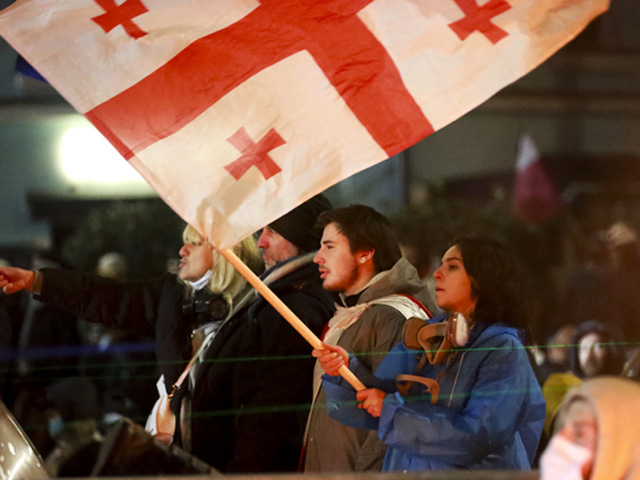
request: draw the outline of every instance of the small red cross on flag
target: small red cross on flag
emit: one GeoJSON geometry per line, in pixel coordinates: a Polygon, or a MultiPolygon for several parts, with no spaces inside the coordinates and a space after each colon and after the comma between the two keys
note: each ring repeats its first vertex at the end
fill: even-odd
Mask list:
{"type": "Polygon", "coordinates": [[[478,31],[485,35],[492,43],[496,43],[508,35],[506,31],[498,27],[492,22],[492,18],[510,9],[511,5],[505,0],[490,0],[483,5],[479,5],[477,0],[454,0],[465,14],[464,18],[450,24],[451,27],[461,40],[465,40],[473,31],[478,31]]]}
{"type": "Polygon", "coordinates": [[[141,0],[126,0],[122,5],[116,5],[115,0],[96,0],[94,1],[105,10],[105,13],[91,19],[95,22],[107,33],[117,26],[121,25],[129,36],[135,39],[145,36],[147,33],[140,29],[137,25],[132,22],[134,18],[148,11],[141,0]]]}
{"type": "Polygon", "coordinates": [[[256,143],[250,138],[244,128],[241,128],[227,140],[243,154],[239,158],[230,164],[224,167],[237,181],[254,165],[262,174],[265,180],[267,180],[281,171],[280,167],[270,158],[268,152],[273,149],[286,143],[273,128],[258,142],[256,143]]]}
{"type": "Polygon", "coordinates": [[[299,0],[292,2],[269,0],[238,2],[223,0],[66,0],[59,3],[19,0],[0,13],[0,34],[80,112],[84,114],[180,215],[210,237],[217,247],[228,247],[334,183],[406,149],[428,135],[449,124],[546,60],[608,7],[608,0],[437,0],[299,0]]]}

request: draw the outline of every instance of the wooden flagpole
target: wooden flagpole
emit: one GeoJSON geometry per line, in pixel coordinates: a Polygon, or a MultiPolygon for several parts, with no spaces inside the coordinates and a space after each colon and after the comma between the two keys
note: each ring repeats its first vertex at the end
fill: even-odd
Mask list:
{"type": "MultiPolygon", "coordinates": [[[[229,249],[218,250],[239,272],[284,318],[310,345],[316,349],[324,349],[321,341],[289,308],[279,297],[275,295],[261,279],[229,249]]],[[[357,391],[364,390],[366,387],[362,383],[344,364],[339,370],[340,375],[357,391]]]]}

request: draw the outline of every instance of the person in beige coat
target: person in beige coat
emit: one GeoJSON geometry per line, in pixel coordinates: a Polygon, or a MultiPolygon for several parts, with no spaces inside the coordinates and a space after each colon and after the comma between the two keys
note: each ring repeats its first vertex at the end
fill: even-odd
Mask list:
{"type": "Polygon", "coordinates": [[[540,467],[542,480],[640,480],[640,424],[637,420],[637,416],[640,411],[640,384],[631,380],[615,377],[602,377],[589,380],[571,390],[564,399],[558,418],[556,431],[541,458],[540,467]]]}

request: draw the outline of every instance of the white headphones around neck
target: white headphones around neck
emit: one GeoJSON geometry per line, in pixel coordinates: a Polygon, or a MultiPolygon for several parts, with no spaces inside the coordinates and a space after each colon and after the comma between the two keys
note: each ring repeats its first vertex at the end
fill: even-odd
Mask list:
{"type": "Polygon", "coordinates": [[[429,324],[422,319],[415,317],[409,318],[405,324],[403,338],[404,345],[408,348],[418,350],[424,350],[428,361],[432,364],[436,364],[443,361],[452,348],[458,348],[463,347],[468,343],[470,328],[469,323],[465,316],[459,313],[451,313],[446,321],[429,324]]]}

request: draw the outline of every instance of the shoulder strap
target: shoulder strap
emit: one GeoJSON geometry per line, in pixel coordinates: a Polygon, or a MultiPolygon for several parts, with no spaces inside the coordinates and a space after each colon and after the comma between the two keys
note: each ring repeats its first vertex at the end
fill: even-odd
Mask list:
{"type": "Polygon", "coordinates": [[[409,299],[413,302],[426,314],[428,319],[434,318],[433,317],[433,315],[427,307],[420,301],[414,297],[410,295],[406,294],[399,294],[409,299]]]}
{"type": "Polygon", "coordinates": [[[366,303],[373,305],[384,305],[392,307],[399,311],[406,319],[413,317],[417,317],[424,320],[432,318],[431,312],[418,300],[406,294],[392,294],[387,296],[372,300],[366,303]]]}
{"type": "Polygon", "coordinates": [[[427,387],[424,393],[429,393],[431,396],[431,403],[436,404],[440,390],[438,381],[425,377],[407,374],[401,374],[396,377],[396,385],[402,396],[407,396],[410,388],[414,383],[420,383],[427,387]]]}

